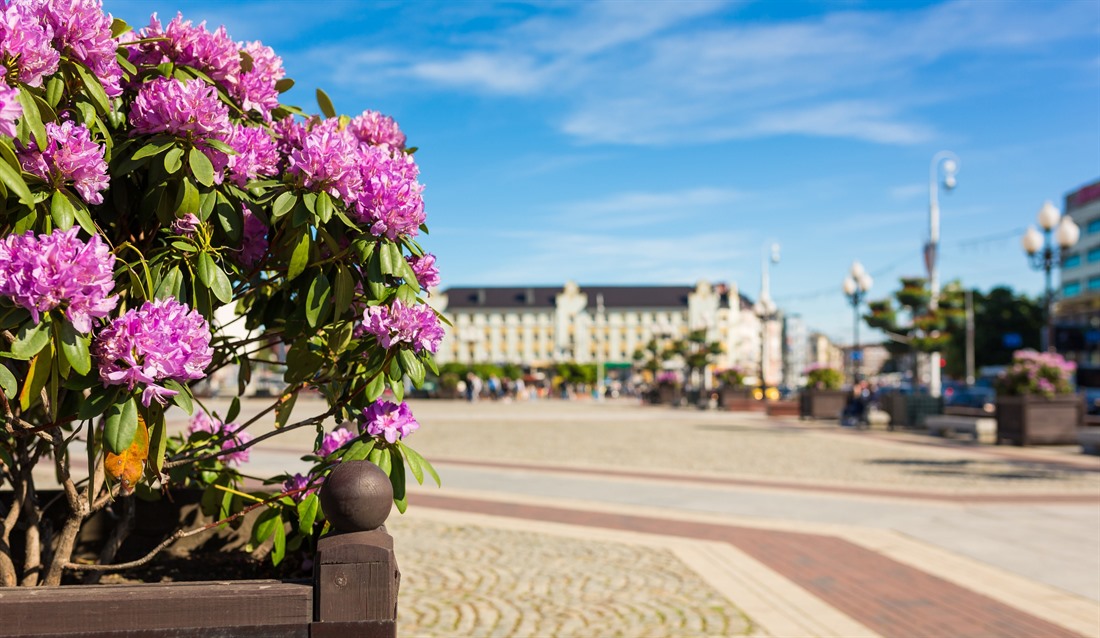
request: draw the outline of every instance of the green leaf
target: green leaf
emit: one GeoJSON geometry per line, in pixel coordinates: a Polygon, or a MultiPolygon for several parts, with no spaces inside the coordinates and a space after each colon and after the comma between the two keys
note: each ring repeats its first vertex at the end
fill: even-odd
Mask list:
{"type": "Polygon", "coordinates": [[[109,408],[104,428],[104,441],[110,451],[119,455],[130,447],[137,429],[137,409],[133,397],[129,395],[123,403],[115,403],[109,408]]]}
{"type": "Polygon", "coordinates": [[[319,107],[326,118],[332,118],[336,116],[336,112],[329,96],[322,90],[318,88],[316,91],[316,97],[319,107]]]}
{"type": "Polygon", "coordinates": [[[334,208],[331,197],[327,192],[323,191],[317,195],[315,207],[315,213],[322,223],[327,223],[331,218],[334,212],[334,208]]]}
{"type": "Polygon", "coordinates": [[[390,459],[390,468],[388,473],[393,489],[394,501],[401,513],[404,513],[407,505],[406,496],[406,483],[405,468],[402,456],[396,448],[391,447],[386,449],[386,454],[390,459]]]}
{"type": "Polygon", "coordinates": [[[374,447],[368,455],[368,460],[376,465],[388,475],[389,475],[392,468],[391,460],[389,450],[385,448],[374,447]]]}
{"type": "Polygon", "coordinates": [[[289,78],[284,78],[277,81],[275,86],[276,91],[280,93],[284,93],[294,86],[295,82],[289,78]]]}
{"type": "Polygon", "coordinates": [[[150,439],[149,458],[158,477],[163,471],[168,438],[167,433],[167,426],[163,419],[159,419],[150,430],[150,439]]]}
{"type": "Polygon", "coordinates": [[[294,343],[287,352],[286,359],[287,368],[284,374],[284,380],[288,383],[297,383],[306,381],[312,378],[325,362],[324,356],[319,352],[312,350],[308,342],[303,340],[294,343]]]}
{"type": "Polygon", "coordinates": [[[426,470],[433,478],[438,486],[442,485],[439,476],[429,462],[422,456],[406,444],[402,443],[401,448],[409,462],[409,465],[418,481],[422,485],[422,476],[421,471],[426,470]]]}
{"type": "Polygon", "coordinates": [[[240,413],[241,404],[240,402],[240,398],[235,396],[232,400],[225,416],[224,422],[228,423],[235,422],[237,417],[240,413]]]}
{"type": "Polygon", "coordinates": [[[173,395],[172,399],[174,403],[182,409],[189,415],[193,414],[194,408],[190,388],[172,379],[167,379],[162,383],[167,389],[175,391],[177,394],[173,395]]]}
{"type": "Polygon", "coordinates": [[[6,365],[0,364],[0,388],[3,392],[5,397],[11,399],[15,398],[18,392],[18,385],[17,381],[12,373],[6,365]]]}
{"type": "Polygon", "coordinates": [[[329,332],[327,344],[328,348],[335,354],[339,354],[343,352],[350,343],[354,333],[353,323],[349,322],[344,322],[337,328],[333,329],[329,332]]]}
{"type": "Polygon", "coordinates": [[[272,564],[276,566],[284,559],[286,551],[286,541],[285,530],[281,517],[274,528],[274,536],[273,549],[271,554],[272,564]]]}
{"type": "Polygon", "coordinates": [[[298,195],[291,191],[287,191],[278,196],[273,204],[272,213],[272,218],[278,218],[284,216],[294,208],[298,201],[298,195]]]}
{"type": "Polygon", "coordinates": [[[285,426],[293,410],[298,395],[298,391],[296,391],[280,401],[276,408],[276,413],[275,426],[277,429],[285,426]]]}
{"type": "Polygon", "coordinates": [[[376,446],[376,440],[372,438],[365,440],[359,440],[353,443],[342,456],[342,461],[353,461],[366,459],[376,446]]]}
{"type": "Polygon", "coordinates": [[[98,230],[87,210],[83,205],[78,204],[74,206],[73,212],[77,222],[81,227],[86,232],[90,235],[94,235],[98,233],[98,230]]]}
{"type": "Polygon", "coordinates": [[[66,321],[61,323],[61,339],[62,351],[71,366],[79,375],[86,375],[91,369],[91,359],[89,349],[91,339],[90,335],[78,334],[70,322],[66,321]]]}
{"type": "Polygon", "coordinates": [[[385,378],[383,374],[378,374],[366,385],[365,394],[367,400],[372,402],[378,399],[383,393],[385,389],[385,378]]]}
{"type": "Polygon", "coordinates": [[[63,191],[59,190],[55,190],[51,197],[51,215],[57,228],[61,230],[67,230],[73,226],[75,217],[74,208],[72,203],[63,191]]]}
{"type": "Polygon", "coordinates": [[[188,155],[188,162],[192,173],[196,180],[201,184],[208,187],[213,186],[215,174],[213,165],[204,153],[199,148],[192,148],[188,155]]]}
{"type": "Polygon", "coordinates": [[[157,299],[161,299],[169,297],[179,298],[183,280],[182,273],[178,267],[172,267],[161,279],[153,296],[157,299]]]}
{"type": "Polygon", "coordinates": [[[164,168],[168,175],[175,175],[182,167],[182,158],[185,151],[179,147],[174,147],[165,154],[164,161],[164,168]]]}
{"type": "Polygon", "coordinates": [[[282,521],[279,510],[274,508],[267,508],[257,518],[253,526],[250,537],[252,545],[260,545],[275,533],[275,527],[282,524],[282,521]]]}
{"type": "Polygon", "coordinates": [[[30,208],[34,206],[34,200],[29,188],[23,179],[21,172],[14,169],[6,162],[0,162],[0,179],[7,188],[16,195],[21,203],[25,206],[30,208]]]}
{"type": "Polygon", "coordinates": [[[111,34],[112,38],[116,38],[132,29],[125,21],[118,18],[113,18],[111,26],[111,34]]]}
{"type": "Polygon", "coordinates": [[[29,322],[23,324],[17,334],[17,339],[12,345],[11,350],[13,354],[20,358],[29,359],[40,352],[50,340],[49,322],[44,319],[39,323],[31,326],[29,322]]]}
{"type": "Polygon", "coordinates": [[[243,234],[243,213],[240,206],[235,206],[228,201],[221,193],[218,193],[216,200],[216,213],[218,221],[228,237],[232,242],[237,243],[241,241],[243,234]]]}
{"type": "Polygon", "coordinates": [[[344,265],[340,264],[337,268],[334,286],[334,302],[335,316],[339,317],[343,315],[346,310],[350,309],[354,294],[354,282],[353,277],[350,272],[344,265]]]}
{"type": "MultiPolygon", "coordinates": [[[[22,410],[27,411],[40,397],[41,391],[54,375],[50,374],[54,368],[54,355],[52,345],[47,345],[42,351],[31,359],[26,380],[19,396],[19,403],[22,410]]],[[[56,392],[51,396],[56,399],[56,392]]]]}
{"type": "Polygon", "coordinates": [[[143,159],[157,155],[173,145],[174,141],[164,141],[160,142],[151,142],[146,144],[133,154],[131,158],[134,161],[143,159]]]}
{"type": "Polygon", "coordinates": [[[417,357],[412,351],[405,349],[399,349],[397,355],[398,362],[404,373],[408,375],[414,384],[418,387],[422,386],[425,378],[425,369],[423,365],[417,357]]]}
{"type": "MultiPolygon", "coordinates": [[[[20,121],[24,125],[29,136],[33,137],[38,150],[46,147],[48,138],[41,115],[33,95],[27,90],[20,90],[17,94],[17,98],[22,108],[23,116],[20,121]]],[[[21,134],[20,139],[24,139],[21,134]]]]}
{"type": "Polygon", "coordinates": [[[293,249],[288,267],[287,280],[292,281],[304,272],[309,260],[311,240],[308,233],[303,232],[300,235],[296,244],[293,249]]]}
{"type": "Polygon", "coordinates": [[[46,101],[51,107],[56,108],[63,94],[65,86],[63,81],[60,76],[54,75],[49,81],[46,86],[46,101]]]}
{"type": "Polygon", "coordinates": [[[325,323],[332,309],[328,302],[331,295],[331,287],[327,277],[321,272],[312,282],[308,291],[305,308],[307,321],[312,328],[325,323]]]}
{"type": "Polygon", "coordinates": [[[206,287],[212,291],[216,298],[224,303],[232,302],[232,287],[227,275],[214,261],[210,254],[204,252],[199,255],[198,266],[198,271],[200,279],[206,287]]]}
{"type": "Polygon", "coordinates": [[[95,418],[101,415],[106,411],[108,407],[115,403],[119,390],[118,386],[111,386],[110,390],[104,389],[92,392],[88,398],[78,404],[77,418],[81,420],[87,420],[95,418]]]}
{"type": "Polygon", "coordinates": [[[99,112],[105,114],[110,111],[110,101],[104,90],[102,85],[98,78],[81,63],[74,61],[73,65],[76,69],[86,90],[86,94],[92,101],[99,112]]]}
{"type": "Polygon", "coordinates": [[[297,504],[297,509],[299,520],[299,529],[305,534],[310,534],[319,509],[319,497],[315,494],[310,494],[297,504]]]}

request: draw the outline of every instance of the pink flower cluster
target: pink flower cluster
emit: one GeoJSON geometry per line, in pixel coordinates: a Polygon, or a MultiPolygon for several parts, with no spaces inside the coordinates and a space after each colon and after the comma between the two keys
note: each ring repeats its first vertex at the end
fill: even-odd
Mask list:
{"type": "Polygon", "coordinates": [[[102,193],[109,185],[108,167],[104,157],[104,149],[91,139],[89,130],[84,125],[65,120],[59,125],[51,121],[45,125],[48,140],[46,149],[38,150],[32,137],[26,148],[19,149],[18,155],[24,170],[42,179],[55,188],[61,188],[70,183],[88,204],[100,204],[104,201],[102,193]]]}
{"type": "Polygon", "coordinates": [[[184,382],[205,377],[204,371],[212,359],[210,327],[202,315],[171,297],[145,302],[140,308],[132,309],[116,319],[99,334],[94,346],[94,353],[98,360],[100,376],[104,385],[123,385],[132,390],[138,383],[147,385],[142,395],[142,403],[147,407],[153,399],[162,405],[177,392],[156,385],[167,380],[184,382]]]}
{"type": "Polygon", "coordinates": [[[214,87],[199,79],[184,82],[173,78],[158,77],[141,86],[131,108],[129,117],[135,133],[142,134],[165,133],[194,140],[223,137],[229,135],[230,127],[228,106],[221,102],[214,87]]]}
{"type": "Polygon", "coordinates": [[[421,289],[426,291],[431,288],[439,286],[440,281],[438,268],[435,265],[436,258],[432,253],[427,253],[421,256],[407,256],[406,259],[415,274],[418,283],[421,289]]]}
{"type": "Polygon", "coordinates": [[[136,64],[157,64],[171,62],[192,67],[203,72],[239,101],[243,110],[256,112],[269,121],[271,111],[278,106],[278,92],[274,85],[286,75],[281,60],[272,49],[259,42],[237,43],[230,39],[224,28],[220,27],[213,32],[207,31],[205,22],[196,25],[179,14],[164,27],[154,13],[148,26],[140,32],[141,38],[159,38],[154,42],[146,42],[132,48],[130,60],[136,64]],[[241,50],[248,55],[252,63],[247,71],[241,64],[241,50]]]}
{"type": "Polygon", "coordinates": [[[373,134],[367,124],[378,118],[369,111],[345,128],[340,128],[338,120],[332,119],[321,121],[314,118],[298,124],[289,118],[273,124],[280,152],[287,157],[287,171],[297,177],[299,187],[316,192],[324,191],[344,201],[357,221],[368,226],[372,234],[395,239],[399,236],[416,236],[425,218],[422,185],[418,182],[419,170],[413,158],[396,147],[394,133],[387,133],[389,141],[377,145],[371,142],[373,134]]]}
{"type": "MultiPolygon", "coordinates": [[[[199,432],[209,433],[216,439],[221,439],[221,450],[225,451],[250,442],[253,438],[251,434],[240,429],[240,425],[236,423],[225,423],[202,412],[197,412],[191,419],[187,432],[189,436],[199,432]]],[[[231,463],[240,464],[249,461],[249,449],[238,450],[221,456],[222,461],[227,464],[231,463]]]]}
{"type": "Polygon", "coordinates": [[[96,234],[86,244],[77,237],[78,226],[65,231],[56,230],[49,235],[35,236],[31,230],[22,235],[9,235],[0,241],[0,294],[10,298],[30,312],[33,321],[38,322],[42,313],[61,307],[77,332],[84,334],[92,332],[92,319],[106,316],[118,303],[118,295],[109,295],[114,287],[113,270],[116,258],[96,234]]]}
{"type": "Polygon", "coordinates": [[[326,457],[334,452],[341,447],[357,438],[356,434],[349,430],[341,428],[337,428],[323,437],[322,442],[318,451],[319,456],[326,457]]]}
{"type": "Polygon", "coordinates": [[[10,71],[4,78],[12,86],[19,82],[36,87],[41,86],[45,77],[51,75],[57,70],[61,54],[52,46],[53,31],[42,18],[42,7],[36,7],[34,2],[13,2],[5,7],[0,15],[0,63],[10,71]]]}
{"type": "Polygon", "coordinates": [[[283,492],[289,492],[295,490],[303,490],[292,495],[291,498],[299,502],[303,500],[310,494],[315,493],[325,478],[322,476],[316,477],[312,475],[307,476],[297,472],[295,475],[283,483],[283,492]],[[311,485],[310,489],[304,489],[311,485]]]}
{"type": "Polygon", "coordinates": [[[671,385],[677,385],[682,382],[680,373],[673,371],[666,371],[668,370],[659,372],[656,376],[656,381],[658,384],[671,385]]]}
{"type": "Polygon", "coordinates": [[[192,213],[187,213],[175,219],[172,224],[171,231],[178,235],[189,237],[193,236],[202,223],[198,216],[192,213]]]}
{"type": "Polygon", "coordinates": [[[1060,354],[1053,352],[1039,352],[1029,349],[1016,351],[1013,356],[1013,364],[1001,374],[996,383],[998,393],[1013,396],[1036,394],[1048,397],[1072,393],[1071,381],[1076,370],[1076,364],[1063,358],[1060,354]]]}
{"type": "Polygon", "coordinates": [[[108,96],[117,98],[122,92],[120,81],[123,73],[116,56],[117,44],[111,34],[112,15],[103,13],[101,0],[29,0],[28,5],[51,34],[53,45],[57,50],[88,67],[99,80],[108,96]]]}
{"type": "Polygon", "coordinates": [[[349,122],[348,128],[359,141],[370,145],[383,146],[396,150],[404,150],[406,142],[406,136],[401,131],[395,120],[390,117],[375,111],[367,110],[349,122]]]}
{"type": "Polygon", "coordinates": [[[247,268],[252,268],[258,265],[270,247],[267,238],[267,227],[260,218],[254,215],[248,207],[242,204],[243,214],[243,235],[240,249],[236,257],[236,261],[247,268]]]}
{"type": "Polygon", "coordinates": [[[407,404],[403,402],[398,405],[392,402],[379,400],[364,408],[362,415],[363,421],[360,427],[366,433],[371,436],[382,439],[391,444],[404,439],[421,427],[413,416],[407,404]]]}
{"type": "Polygon", "coordinates": [[[426,349],[434,354],[437,350],[440,342],[444,336],[444,332],[433,309],[425,304],[407,305],[399,299],[395,299],[390,306],[370,306],[364,311],[363,330],[367,333],[375,336],[382,347],[388,349],[398,343],[409,343],[414,351],[418,353],[426,349]]]}
{"type": "Polygon", "coordinates": [[[275,142],[266,129],[258,127],[251,127],[235,124],[224,141],[238,154],[228,156],[226,161],[230,180],[244,189],[248,181],[264,176],[272,176],[278,174],[280,159],[275,142]]]}
{"type": "Polygon", "coordinates": [[[11,137],[16,137],[18,129],[15,121],[23,114],[22,104],[18,101],[19,89],[8,86],[3,80],[6,75],[6,69],[0,66],[0,135],[11,137]]]}

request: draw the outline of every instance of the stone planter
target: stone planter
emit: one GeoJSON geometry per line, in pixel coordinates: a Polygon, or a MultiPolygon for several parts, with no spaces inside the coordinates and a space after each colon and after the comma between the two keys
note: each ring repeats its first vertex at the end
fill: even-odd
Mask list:
{"type": "Polygon", "coordinates": [[[765,402],[756,400],[753,396],[753,389],[740,387],[722,387],[719,393],[721,409],[732,411],[763,411],[765,408],[765,402]]]}
{"type": "Polygon", "coordinates": [[[849,393],[844,390],[823,390],[807,388],[800,393],[800,409],[799,414],[800,418],[825,419],[837,419],[843,410],[849,393]]]}
{"type": "Polygon", "coordinates": [[[999,396],[996,401],[997,433],[997,443],[1006,442],[1016,445],[1049,445],[1076,444],[1079,424],[1082,399],[1076,395],[1062,395],[1051,398],[1029,395],[1022,396],[999,396]]]}

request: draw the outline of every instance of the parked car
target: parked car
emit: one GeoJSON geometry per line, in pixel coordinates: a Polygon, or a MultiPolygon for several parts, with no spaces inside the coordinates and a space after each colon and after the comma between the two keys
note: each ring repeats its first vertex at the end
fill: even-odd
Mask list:
{"type": "Polygon", "coordinates": [[[956,382],[947,382],[943,386],[944,407],[957,407],[976,408],[991,414],[995,411],[995,405],[996,397],[994,389],[986,386],[972,385],[956,382]]]}

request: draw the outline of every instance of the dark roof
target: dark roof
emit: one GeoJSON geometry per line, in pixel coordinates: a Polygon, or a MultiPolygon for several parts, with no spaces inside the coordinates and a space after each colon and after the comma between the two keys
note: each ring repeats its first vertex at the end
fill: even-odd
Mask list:
{"type": "MultiPolygon", "coordinates": [[[[506,309],[533,308],[554,308],[556,296],[563,293],[564,287],[518,287],[455,287],[444,290],[448,298],[448,310],[482,308],[506,309]]],[[[605,308],[686,308],[689,295],[695,291],[695,286],[618,286],[597,285],[593,286],[580,286],[581,293],[588,295],[589,305],[595,305],[596,295],[602,295],[605,308]]],[[[752,308],[752,301],[740,294],[741,308],[752,308]]],[[[727,295],[723,294],[723,307],[728,305],[727,295]]]]}

